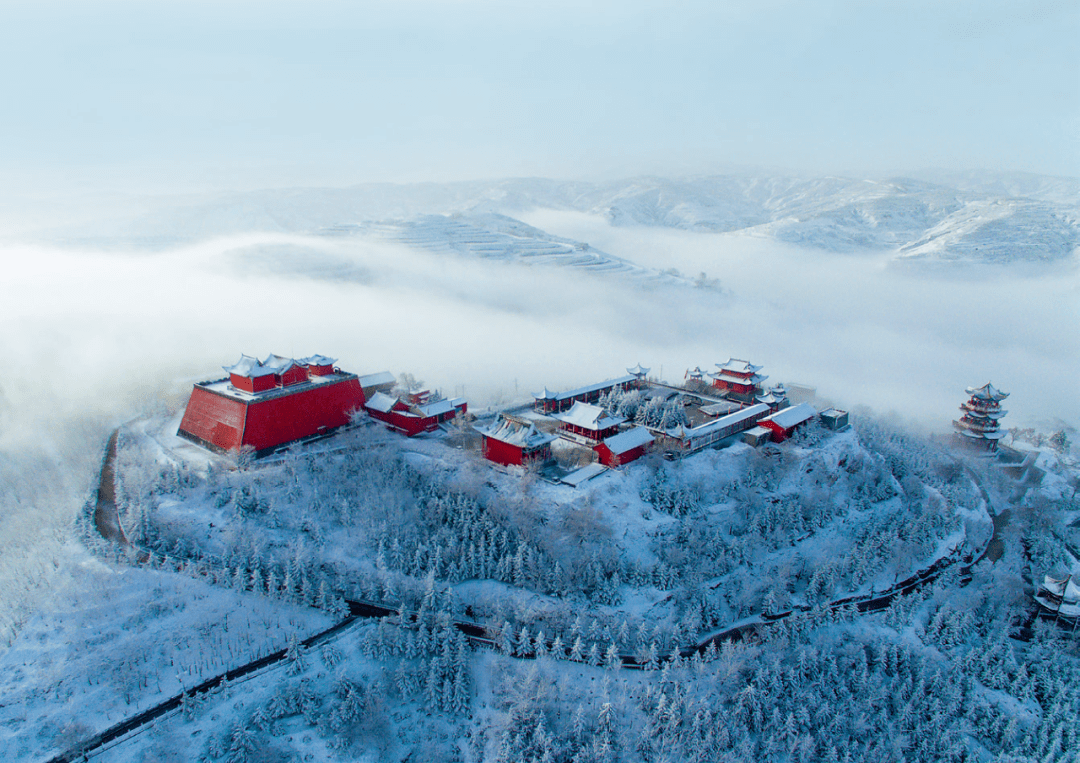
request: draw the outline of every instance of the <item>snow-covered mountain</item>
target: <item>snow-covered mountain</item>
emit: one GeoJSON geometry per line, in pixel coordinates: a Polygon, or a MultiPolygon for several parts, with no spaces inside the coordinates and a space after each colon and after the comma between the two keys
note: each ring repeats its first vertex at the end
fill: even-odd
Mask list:
{"type": "Polygon", "coordinates": [[[648,226],[707,232],[742,232],[830,252],[891,252],[902,261],[978,263],[1053,262],[1072,257],[1080,244],[1080,181],[1027,175],[941,175],[934,180],[732,175],[684,178],[645,177],[605,182],[561,181],[531,178],[437,184],[366,184],[348,188],[267,190],[202,199],[158,200],[153,208],[72,231],[51,231],[52,238],[168,245],[210,236],[254,231],[305,232],[374,230],[382,236],[425,249],[503,258],[543,257],[547,262],[622,270],[633,265],[591,249],[588,242],[574,242],[549,235],[508,218],[539,208],[580,212],[604,217],[614,226],[648,226]]]}

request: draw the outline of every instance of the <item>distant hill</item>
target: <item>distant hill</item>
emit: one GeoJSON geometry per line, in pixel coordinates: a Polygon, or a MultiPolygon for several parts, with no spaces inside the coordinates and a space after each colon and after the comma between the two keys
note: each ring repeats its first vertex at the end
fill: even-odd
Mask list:
{"type": "Polygon", "coordinates": [[[368,184],[339,189],[284,189],[158,202],[154,211],[105,219],[91,226],[48,231],[48,237],[69,241],[167,246],[210,236],[256,231],[309,232],[379,231],[384,236],[422,248],[510,258],[543,257],[550,261],[624,270],[634,265],[589,249],[588,243],[562,240],[512,219],[515,214],[542,207],[601,215],[617,226],[649,226],[712,232],[746,231],[785,242],[833,252],[892,252],[901,261],[974,263],[1053,262],[1072,257],[1080,245],[1080,180],[1020,174],[965,173],[879,180],[832,177],[815,178],[741,175],[676,178],[645,177],[603,182],[560,181],[530,178],[438,184],[368,184]]]}

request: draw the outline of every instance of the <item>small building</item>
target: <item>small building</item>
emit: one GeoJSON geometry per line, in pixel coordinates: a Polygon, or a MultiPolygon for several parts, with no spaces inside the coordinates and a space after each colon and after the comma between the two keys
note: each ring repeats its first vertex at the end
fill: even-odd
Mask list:
{"type": "Polygon", "coordinates": [[[624,417],[612,416],[601,407],[586,403],[575,402],[568,412],[561,414],[553,416],[561,422],[559,434],[568,438],[584,444],[591,444],[617,434],[619,425],[626,421],[624,417]]]}
{"type": "Polygon", "coordinates": [[[353,413],[362,408],[366,400],[357,376],[334,368],[334,359],[319,355],[299,360],[270,354],[263,362],[243,354],[238,362],[223,369],[229,374],[223,379],[195,383],[177,434],[216,452],[238,452],[248,448],[257,456],[265,455],[287,444],[324,435],[349,423],[353,413]]]}
{"type": "Polygon", "coordinates": [[[651,369],[643,367],[639,362],[635,367],[627,368],[627,373],[635,377],[635,381],[633,385],[636,388],[640,388],[644,386],[647,375],[651,369]]]}
{"type": "Polygon", "coordinates": [[[681,426],[664,433],[667,438],[674,440],[688,453],[693,452],[718,443],[727,438],[751,428],[761,419],[769,413],[768,405],[756,404],[694,427],[681,426]]]}
{"type": "Polygon", "coordinates": [[[1073,575],[1062,579],[1056,579],[1044,574],[1044,580],[1034,596],[1035,600],[1045,612],[1060,617],[1071,619],[1080,618],[1080,589],[1073,575]]]}
{"type": "Polygon", "coordinates": [[[731,358],[723,364],[716,364],[719,370],[715,373],[710,375],[713,380],[713,386],[728,394],[735,399],[745,402],[751,402],[755,396],[761,394],[761,383],[769,377],[758,373],[763,366],[751,364],[745,360],[731,358]]]}
{"type": "Polygon", "coordinates": [[[624,376],[564,392],[552,392],[545,387],[543,393],[533,393],[535,411],[546,414],[562,412],[570,408],[575,402],[594,403],[604,394],[614,389],[625,390],[635,388],[641,383],[641,379],[632,373],[624,376]]]}
{"type": "Polygon", "coordinates": [[[999,404],[1010,395],[997,389],[988,383],[980,388],[969,387],[965,391],[971,398],[960,406],[963,416],[958,420],[953,420],[953,426],[964,442],[991,452],[997,450],[998,442],[1006,436],[1006,432],[1000,430],[999,420],[1007,413],[999,404]]]}
{"type": "Polygon", "coordinates": [[[754,397],[756,401],[768,405],[773,412],[789,407],[790,403],[787,397],[787,391],[782,383],[778,383],[773,387],[765,391],[761,394],[754,397]]]}
{"type": "Polygon", "coordinates": [[[772,430],[761,426],[755,426],[743,432],[742,438],[743,442],[754,447],[758,447],[770,441],[772,434],[772,430]]]}
{"type": "Polygon", "coordinates": [[[543,463],[551,459],[551,444],[557,437],[539,431],[533,422],[510,414],[502,413],[490,427],[476,429],[483,436],[482,451],[485,458],[501,465],[524,465],[537,462],[543,463]]]}
{"type": "Polygon", "coordinates": [[[393,374],[387,371],[371,374],[358,377],[359,382],[364,391],[365,396],[368,400],[377,392],[390,393],[396,385],[396,380],[393,374]]]}
{"type": "Polygon", "coordinates": [[[823,426],[832,431],[839,431],[849,426],[849,415],[847,411],[842,410],[835,408],[830,408],[823,411],[819,414],[823,426]]]}
{"type": "Polygon", "coordinates": [[[817,415],[817,411],[806,402],[795,406],[787,408],[761,419],[759,425],[771,429],[773,442],[779,443],[791,436],[798,427],[804,425],[817,415]]]}
{"type": "Polygon", "coordinates": [[[601,463],[612,468],[629,463],[641,457],[655,440],[653,436],[646,428],[637,426],[607,438],[592,448],[598,455],[601,463]]]}
{"type": "Polygon", "coordinates": [[[410,437],[425,432],[433,431],[441,424],[467,412],[467,403],[464,398],[445,400],[420,405],[402,400],[382,392],[377,392],[364,406],[370,417],[385,423],[390,427],[410,437]]]}

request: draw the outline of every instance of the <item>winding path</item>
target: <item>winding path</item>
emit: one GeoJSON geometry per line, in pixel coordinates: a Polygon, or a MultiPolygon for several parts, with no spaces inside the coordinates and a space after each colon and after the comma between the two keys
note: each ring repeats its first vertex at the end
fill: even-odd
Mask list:
{"type": "MultiPolygon", "coordinates": [[[[48,763],[75,763],[168,714],[179,710],[186,698],[195,698],[220,689],[225,685],[281,663],[286,659],[286,650],[280,650],[211,678],[101,732],[67,751],[49,759],[48,763]]],[[[961,559],[959,546],[949,554],[883,592],[834,600],[820,608],[821,612],[850,611],[861,613],[873,612],[888,607],[896,598],[909,595],[931,584],[961,559]]],[[[117,456],[118,429],[110,436],[102,466],[94,511],[94,523],[102,537],[126,547],[133,546],[124,533],[119,521],[115,492],[115,460],[117,456]]],[[[359,619],[397,617],[408,623],[417,622],[418,614],[389,603],[346,599],[350,615],[333,626],[300,642],[306,648],[314,647],[337,636],[359,619]]],[[[705,652],[712,643],[719,647],[724,641],[739,641],[755,638],[761,629],[793,616],[810,612],[811,607],[798,607],[788,611],[724,629],[695,644],[678,649],[680,657],[687,658],[705,652]]],[[[453,620],[452,624],[474,645],[498,649],[498,634],[473,621],[453,620]]],[[[961,578],[970,578],[972,567],[985,557],[995,561],[1002,555],[999,549],[994,557],[991,552],[996,540],[1000,549],[1000,530],[1009,522],[1007,516],[999,523],[999,514],[993,513],[994,530],[991,540],[978,558],[960,568],[961,578]]],[[[619,654],[623,668],[643,670],[648,668],[633,655],[619,654]]],[[[988,494],[975,474],[965,465],[967,471],[981,491],[989,512],[993,507],[988,494]]],[[[512,656],[523,659],[534,659],[536,654],[515,652],[512,656]]],[[[150,554],[141,548],[140,560],[144,561],[150,554]]],[[[569,658],[570,646],[563,645],[564,657],[569,658]]],[[[667,662],[672,657],[660,657],[659,662],[667,662]]]]}

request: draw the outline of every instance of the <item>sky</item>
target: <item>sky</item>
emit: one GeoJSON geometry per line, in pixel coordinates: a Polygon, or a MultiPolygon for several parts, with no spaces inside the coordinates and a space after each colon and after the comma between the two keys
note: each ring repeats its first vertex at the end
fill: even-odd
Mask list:
{"type": "Polygon", "coordinates": [[[889,173],[926,168],[1013,170],[1080,176],[1080,6],[1074,2],[560,2],[461,0],[396,0],[392,2],[80,2],[0,3],[0,67],[7,75],[0,107],[0,169],[8,192],[47,195],[58,192],[217,190],[296,185],[341,185],[369,181],[433,181],[514,176],[581,177],[702,173],[752,165],[810,172],[889,173]]]}

